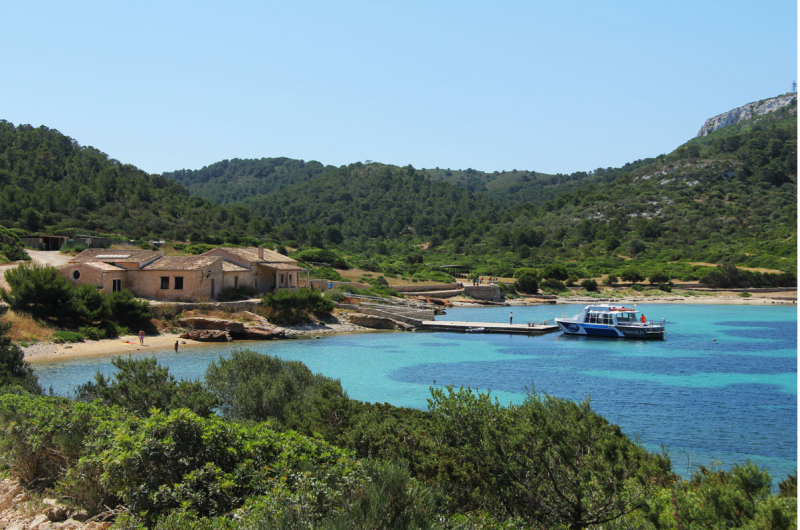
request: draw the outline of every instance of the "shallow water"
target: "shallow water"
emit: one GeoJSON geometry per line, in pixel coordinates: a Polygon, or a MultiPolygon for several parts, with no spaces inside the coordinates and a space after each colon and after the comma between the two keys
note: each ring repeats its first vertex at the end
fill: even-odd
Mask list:
{"type": "MultiPolygon", "coordinates": [[[[793,307],[772,307],[647,304],[638,306],[650,319],[666,318],[668,333],[664,341],[641,341],[567,336],[557,333],[536,337],[496,334],[418,333],[383,332],[332,336],[319,340],[252,342],[188,349],[177,356],[171,349],[154,353],[178,378],[202,378],[209,361],[229,354],[234,347],[243,347],[306,363],[313,371],[340,379],[348,394],[355,399],[426,409],[430,385],[464,385],[490,390],[503,403],[523,401],[527,388],[575,400],[590,396],[595,409],[653,451],[668,450],[675,470],[687,477],[696,466],[719,462],[725,467],[752,459],[781,479],[797,468],[797,310],[793,307]]],[[[108,357],[34,365],[42,385],[66,396],[76,385],[90,380],[97,369],[109,375],[113,370],[108,357]]],[[[519,306],[511,308],[452,308],[444,319],[478,322],[507,322],[510,309],[518,323],[578,313],[582,306],[519,306]]]]}

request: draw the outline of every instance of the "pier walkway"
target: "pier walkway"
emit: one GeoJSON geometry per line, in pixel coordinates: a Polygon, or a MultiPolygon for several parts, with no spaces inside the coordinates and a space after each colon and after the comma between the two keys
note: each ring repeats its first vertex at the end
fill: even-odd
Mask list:
{"type": "Polygon", "coordinates": [[[465,332],[469,329],[484,328],[483,333],[511,333],[533,335],[540,335],[558,331],[559,327],[554,324],[547,325],[536,324],[532,325],[526,324],[507,324],[494,322],[490,323],[486,322],[442,321],[422,321],[417,329],[429,331],[465,332]]]}

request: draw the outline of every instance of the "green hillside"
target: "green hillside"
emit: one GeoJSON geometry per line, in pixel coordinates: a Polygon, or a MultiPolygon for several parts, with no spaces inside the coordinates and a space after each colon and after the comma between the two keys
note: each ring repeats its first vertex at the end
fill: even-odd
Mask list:
{"type": "Polygon", "coordinates": [[[160,175],[150,175],[129,164],[122,163],[92,147],[87,147],[53,129],[14,124],[1,120],[0,125],[0,225],[29,232],[70,233],[74,231],[116,234],[129,238],[165,238],[183,240],[196,231],[221,241],[233,235],[261,234],[270,228],[260,220],[253,220],[243,207],[222,208],[191,194],[185,187],[160,175]]]}
{"type": "Polygon", "coordinates": [[[181,184],[193,194],[215,203],[223,205],[243,201],[249,197],[279,191],[288,186],[306,181],[323,172],[334,169],[333,166],[327,166],[315,161],[306,162],[282,157],[280,158],[265,158],[250,160],[235,159],[222,161],[205,167],[199,170],[180,170],[163,174],[163,176],[181,184]]]}
{"type": "Polygon", "coordinates": [[[91,231],[133,238],[163,238],[222,244],[284,244],[291,247],[331,247],[347,255],[353,264],[388,274],[401,268],[398,263],[461,263],[475,266],[486,275],[509,276],[520,267],[544,267],[555,262],[568,263],[578,277],[618,272],[632,266],[648,271],[665,268],[677,277],[691,277],[691,263],[733,264],[796,272],[797,194],[797,102],[780,110],[691,140],[669,154],[608,169],[569,175],[552,175],[523,171],[487,174],[475,171],[424,170],[373,163],[335,167],[284,158],[224,161],[196,171],[185,170],[154,176],[115,160],[52,129],[0,122],[0,225],[24,231],[91,231]]]}

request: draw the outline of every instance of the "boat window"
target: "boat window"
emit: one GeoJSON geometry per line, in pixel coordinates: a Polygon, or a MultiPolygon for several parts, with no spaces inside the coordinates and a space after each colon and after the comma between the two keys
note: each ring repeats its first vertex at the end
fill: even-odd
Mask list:
{"type": "Polygon", "coordinates": [[[609,322],[609,316],[608,314],[604,314],[603,317],[603,324],[608,324],[609,322]]]}
{"type": "Polygon", "coordinates": [[[591,319],[592,313],[587,312],[585,316],[585,322],[588,323],[592,320],[589,319],[591,319]]]}

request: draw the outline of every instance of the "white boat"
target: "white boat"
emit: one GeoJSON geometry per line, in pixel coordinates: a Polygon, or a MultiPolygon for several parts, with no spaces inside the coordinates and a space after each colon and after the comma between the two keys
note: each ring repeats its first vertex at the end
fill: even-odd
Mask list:
{"type": "Polygon", "coordinates": [[[470,333],[481,333],[485,332],[485,328],[483,327],[478,327],[476,328],[469,328],[465,330],[465,332],[470,333]]]}
{"type": "Polygon", "coordinates": [[[587,305],[579,314],[571,318],[554,318],[556,323],[565,334],[622,338],[649,339],[662,339],[665,332],[665,320],[663,319],[657,321],[645,320],[643,315],[634,309],[606,304],[587,305]]]}

